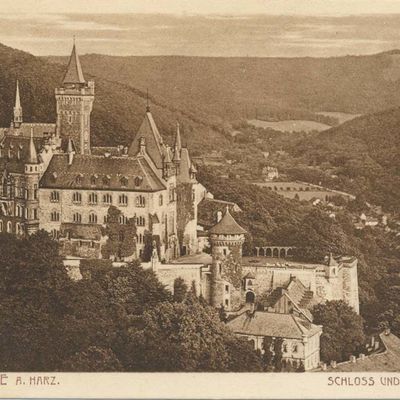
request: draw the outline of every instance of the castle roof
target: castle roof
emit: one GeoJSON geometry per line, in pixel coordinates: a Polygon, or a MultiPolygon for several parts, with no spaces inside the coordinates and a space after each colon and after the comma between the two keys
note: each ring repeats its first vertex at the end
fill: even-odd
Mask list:
{"type": "Polygon", "coordinates": [[[198,224],[202,226],[207,229],[213,226],[217,221],[217,216],[218,212],[222,212],[222,214],[228,205],[231,211],[240,212],[242,211],[236,203],[232,202],[205,197],[200,202],[198,205],[198,224]]]}
{"type": "Polygon", "coordinates": [[[67,68],[63,81],[64,84],[81,84],[85,83],[85,81],[82,70],[79,58],[76,49],[75,42],[73,45],[72,51],[67,68]]]}
{"type": "Polygon", "coordinates": [[[144,119],[129,148],[128,153],[131,156],[136,156],[140,149],[140,138],[145,138],[146,148],[147,153],[153,161],[157,168],[160,169],[163,167],[163,160],[164,146],[162,138],[159,132],[152,115],[150,111],[146,111],[144,119]]]}
{"type": "Polygon", "coordinates": [[[24,122],[17,128],[12,127],[4,128],[0,128],[0,132],[2,132],[4,136],[22,136],[26,138],[29,138],[31,134],[31,131],[33,131],[33,138],[38,138],[49,137],[56,132],[56,124],[52,123],[28,123],[24,122]]]}
{"type": "Polygon", "coordinates": [[[42,177],[40,183],[40,187],[45,188],[76,189],[99,190],[111,190],[145,192],[150,192],[164,190],[165,186],[152,168],[149,161],[144,156],[130,157],[111,157],[75,154],[72,162],[69,166],[67,154],[55,154],[52,158],[46,171],[42,177]]]}
{"type": "Polygon", "coordinates": [[[279,337],[291,339],[301,339],[305,336],[309,338],[321,330],[321,327],[313,324],[304,319],[291,314],[274,313],[261,311],[257,311],[252,314],[245,312],[228,322],[227,325],[234,333],[238,334],[273,337],[279,337]]]}
{"type": "Polygon", "coordinates": [[[19,83],[17,79],[16,86],[16,90],[15,105],[14,109],[21,109],[20,95],[19,88],[19,83]]]}
{"type": "Polygon", "coordinates": [[[229,208],[230,207],[226,207],[226,211],[224,215],[220,221],[208,231],[212,234],[226,234],[230,235],[245,234],[246,230],[241,227],[235,220],[230,213],[229,208]]]}

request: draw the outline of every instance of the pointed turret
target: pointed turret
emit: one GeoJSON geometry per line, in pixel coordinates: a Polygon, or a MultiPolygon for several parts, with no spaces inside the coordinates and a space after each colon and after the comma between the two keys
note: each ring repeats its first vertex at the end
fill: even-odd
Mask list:
{"type": "Polygon", "coordinates": [[[27,158],[26,163],[29,164],[38,164],[38,160],[37,153],[34,142],[33,135],[33,128],[31,128],[31,133],[29,145],[27,158]]]}
{"type": "Polygon", "coordinates": [[[228,205],[225,212],[225,213],[221,220],[214,226],[209,230],[210,234],[225,235],[244,235],[247,231],[238,224],[230,213],[228,205]]]}
{"type": "Polygon", "coordinates": [[[68,140],[67,148],[68,160],[68,164],[70,165],[72,164],[75,152],[75,147],[72,139],[70,137],[68,140]]]}
{"type": "Polygon", "coordinates": [[[85,80],[83,74],[80,62],[79,57],[76,50],[75,42],[74,40],[72,51],[68,65],[66,73],[63,80],[63,85],[78,84],[85,84],[85,80]]]}
{"type": "Polygon", "coordinates": [[[18,128],[21,124],[23,122],[22,115],[22,109],[20,100],[19,85],[19,81],[17,80],[16,84],[16,88],[15,105],[13,111],[14,115],[13,122],[14,127],[18,128]]]}
{"type": "Polygon", "coordinates": [[[180,131],[179,122],[177,122],[177,128],[176,133],[174,146],[173,161],[175,164],[179,164],[181,160],[181,154],[180,156],[181,150],[181,142],[180,131]]]}

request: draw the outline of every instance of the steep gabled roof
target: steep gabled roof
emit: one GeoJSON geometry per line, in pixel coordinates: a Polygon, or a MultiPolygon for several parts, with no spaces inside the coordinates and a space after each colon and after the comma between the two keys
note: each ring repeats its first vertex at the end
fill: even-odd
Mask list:
{"type": "Polygon", "coordinates": [[[33,131],[32,129],[31,136],[29,142],[28,153],[26,161],[29,164],[37,164],[38,162],[38,158],[36,148],[34,142],[33,135],[33,131]]]}
{"type": "Polygon", "coordinates": [[[302,339],[303,335],[307,337],[312,336],[321,330],[321,327],[315,325],[304,319],[291,314],[273,313],[269,312],[257,311],[254,314],[250,315],[246,312],[241,314],[226,324],[235,333],[240,334],[261,336],[289,338],[296,339],[302,339]]]}
{"type": "Polygon", "coordinates": [[[245,234],[246,230],[241,227],[235,220],[230,213],[229,208],[228,206],[224,215],[220,221],[208,231],[212,234],[223,234],[232,235],[245,234]]]}
{"type": "Polygon", "coordinates": [[[147,153],[151,158],[158,169],[161,169],[163,166],[163,155],[165,150],[163,148],[164,146],[162,138],[160,134],[150,111],[146,111],[144,119],[141,125],[130,146],[128,153],[131,156],[135,156],[138,154],[140,147],[140,138],[145,138],[146,148],[147,153]]]}
{"type": "Polygon", "coordinates": [[[133,157],[109,157],[78,154],[74,155],[72,164],[68,164],[68,154],[55,154],[49,164],[49,165],[40,182],[40,187],[45,188],[75,189],[112,190],[125,191],[148,192],[164,190],[165,186],[157,175],[153,170],[146,157],[141,156],[133,157]],[[93,183],[93,177],[96,177],[93,183]]]}
{"type": "Polygon", "coordinates": [[[76,49],[75,43],[74,43],[71,55],[63,81],[64,84],[81,84],[85,83],[85,81],[82,70],[79,58],[76,49]]]}

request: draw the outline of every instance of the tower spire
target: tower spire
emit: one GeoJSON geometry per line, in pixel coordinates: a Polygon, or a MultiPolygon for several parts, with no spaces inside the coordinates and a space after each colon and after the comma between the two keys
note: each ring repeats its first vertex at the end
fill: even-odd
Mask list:
{"type": "Polygon", "coordinates": [[[176,162],[180,162],[181,158],[180,154],[181,150],[181,145],[180,128],[178,120],[177,123],[177,128],[176,133],[174,146],[173,161],[176,162]]]}
{"type": "Polygon", "coordinates": [[[63,84],[84,84],[85,82],[78,54],[76,50],[75,39],[75,35],[73,38],[73,46],[71,54],[65,75],[63,80],[63,84]]]}
{"type": "Polygon", "coordinates": [[[13,110],[14,116],[13,123],[14,121],[14,127],[18,127],[21,125],[22,121],[22,109],[20,99],[19,85],[19,81],[17,79],[16,84],[16,88],[15,105],[13,110]]]}
{"type": "Polygon", "coordinates": [[[33,138],[33,127],[31,127],[30,136],[29,149],[28,153],[27,162],[29,164],[36,164],[38,163],[38,159],[36,150],[33,138]]]}

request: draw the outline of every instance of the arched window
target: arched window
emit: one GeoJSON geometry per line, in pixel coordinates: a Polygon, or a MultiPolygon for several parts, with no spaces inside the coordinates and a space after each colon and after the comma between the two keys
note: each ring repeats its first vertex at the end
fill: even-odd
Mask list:
{"type": "Polygon", "coordinates": [[[104,194],[103,197],[103,203],[106,204],[112,204],[112,195],[107,193],[108,194],[104,194]]]}
{"type": "Polygon", "coordinates": [[[80,174],[76,177],[76,184],[80,185],[82,184],[83,176],[84,175],[80,174]]]}
{"type": "Polygon", "coordinates": [[[146,201],[144,196],[140,195],[138,197],[137,195],[136,202],[136,206],[139,207],[145,207],[145,205],[146,201]]]}
{"type": "Polygon", "coordinates": [[[127,195],[123,194],[121,195],[119,195],[119,203],[120,205],[124,205],[124,206],[128,204],[128,199],[127,195]]]}
{"type": "Polygon", "coordinates": [[[126,187],[128,184],[128,178],[124,176],[120,179],[121,186],[126,187]]]}
{"type": "Polygon", "coordinates": [[[162,206],[163,204],[163,196],[161,193],[159,196],[159,206],[162,206]]]}
{"type": "Polygon", "coordinates": [[[81,223],[82,219],[82,217],[80,213],[74,213],[73,216],[73,222],[76,223],[81,223]]]}
{"type": "Polygon", "coordinates": [[[92,185],[96,185],[97,179],[97,175],[92,175],[90,180],[91,184],[92,185]]]}
{"type": "Polygon", "coordinates": [[[140,187],[143,181],[143,177],[139,176],[137,176],[134,181],[136,187],[140,187]]]}
{"type": "Polygon", "coordinates": [[[106,224],[108,223],[108,219],[109,219],[108,215],[105,215],[103,219],[105,225],[106,224]]]}
{"type": "Polygon", "coordinates": [[[137,223],[136,221],[137,226],[145,226],[145,218],[143,216],[139,216],[138,218],[137,216],[137,223]]]}
{"type": "Polygon", "coordinates": [[[89,223],[97,223],[97,215],[94,213],[90,213],[89,216],[89,223]]]}
{"type": "Polygon", "coordinates": [[[52,193],[51,191],[50,197],[50,201],[53,202],[59,202],[60,197],[59,196],[59,192],[57,191],[53,191],[52,193]]]}
{"type": "Polygon", "coordinates": [[[7,231],[8,233],[12,233],[12,225],[11,221],[8,221],[7,224],[7,231]]]}
{"type": "Polygon", "coordinates": [[[89,196],[89,204],[97,204],[98,202],[98,195],[95,193],[90,193],[89,196]]]}
{"type": "Polygon", "coordinates": [[[21,216],[21,210],[19,205],[17,205],[16,208],[16,216],[19,217],[21,216]]]}
{"type": "Polygon", "coordinates": [[[22,228],[20,223],[16,223],[16,231],[17,235],[21,235],[23,233],[22,228]]]}
{"type": "Polygon", "coordinates": [[[102,182],[103,180],[103,185],[105,186],[109,186],[111,178],[109,175],[105,175],[107,176],[104,176],[102,182]]]}
{"type": "Polygon", "coordinates": [[[73,202],[76,203],[81,203],[82,201],[82,197],[81,193],[77,192],[74,192],[73,195],[73,202]]]}
{"type": "Polygon", "coordinates": [[[0,220],[0,232],[3,232],[3,222],[4,221],[0,220]]]}

